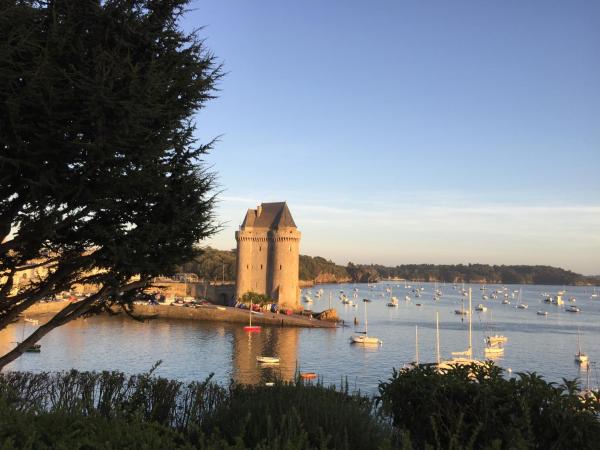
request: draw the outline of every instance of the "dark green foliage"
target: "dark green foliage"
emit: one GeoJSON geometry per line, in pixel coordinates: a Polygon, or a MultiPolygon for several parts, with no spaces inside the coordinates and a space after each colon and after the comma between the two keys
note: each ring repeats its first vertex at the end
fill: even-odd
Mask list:
{"type": "Polygon", "coordinates": [[[299,448],[372,449],[384,448],[389,445],[389,431],[372,416],[373,405],[371,400],[357,394],[353,395],[333,389],[299,383],[297,384],[277,384],[271,387],[257,386],[234,386],[231,391],[229,401],[223,404],[207,422],[206,430],[215,429],[221,436],[235,436],[241,438],[246,446],[252,447],[262,442],[269,442],[275,448],[287,448],[287,444],[295,442],[304,444],[299,448]]]}
{"type": "Polygon", "coordinates": [[[0,374],[0,444],[0,448],[136,448],[303,449],[307,448],[366,449],[390,448],[497,449],[525,448],[538,449],[593,449],[600,440],[600,404],[589,399],[584,402],[577,393],[577,383],[565,381],[561,386],[548,383],[535,374],[519,374],[517,378],[505,379],[500,368],[488,363],[485,367],[459,367],[445,374],[438,373],[433,367],[424,366],[394,372],[390,380],[381,383],[376,401],[347,391],[300,383],[277,383],[273,386],[245,386],[233,384],[228,388],[220,387],[209,379],[202,383],[185,383],[152,376],[152,372],[130,377],[118,372],[8,373],[0,374]]]}
{"type": "MultiPolygon", "coordinates": [[[[182,265],[179,269],[180,272],[193,273],[204,279],[217,282],[222,280],[231,282],[235,281],[236,273],[236,255],[235,250],[219,250],[208,247],[203,250],[202,254],[197,256],[193,260],[182,265]]],[[[349,279],[348,273],[345,267],[336,264],[321,257],[313,257],[305,255],[300,255],[299,260],[299,279],[309,281],[315,280],[324,276],[326,281],[340,281],[349,279]]]]}
{"type": "Polygon", "coordinates": [[[348,272],[345,267],[337,265],[333,262],[319,256],[313,257],[305,255],[300,255],[299,265],[300,279],[309,281],[311,280],[334,281],[332,282],[349,280],[348,272]]]}
{"type": "Polygon", "coordinates": [[[59,412],[36,414],[32,412],[19,412],[0,404],[0,450],[85,449],[143,449],[147,450],[180,449],[190,449],[194,448],[183,435],[169,427],[152,422],[144,422],[133,418],[122,417],[111,419],[94,415],[89,416],[59,412]]]}
{"type": "Polygon", "coordinates": [[[177,24],[187,0],[59,0],[49,1],[5,0],[0,5],[0,330],[22,311],[41,298],[70,288],[73,283],[92,283],[104,288],[99,296],[77,305],[45,328],[52,328],[86,312],[106,306],[106,301],[129,305],[134,295],[153,276],[173,273],[177,265],[197,255],[196,243],[214,233],[214,175],[207,171],[202,159],[213,144],[197,144],[193,116],[214,94],[215,86],[222,72],[197,35],[183,33],[177,24]],[[15,277],[35,259],[50,261],[48,275],[15,293],[11,291],[15,277]],[[133,275],[139,275],[141,282],[129,283],[133,275]]]}
{"type": "Polygon", "coordinates": [[[240,302],[250,305],[250,303],[258,305],[265,305],[271,303],[275,303],[277,302],[265,295],[254,292],[247,292],[241,297],[240,302]]]}
{"type": "Polygon", "coordinates": [[[42,374],[11,372],[0,374],[0,442],[8,443],[6,448],[43,448],[77,448],[78,437],[86,448],[162,448],[189,448],[211,448],[302,449],[306,448],[373,449],[389,447],[390,431],[373,414],[373,404],[370,399],[318,385],[290,384],[281,383],[266,387],[231,385],[227,390],[210,381],[186,384],[176,381],[153,377],[151,373],[128,377],[118,372],[72,372],[42,374]],[[118,445],[118,438],[131,428],[131,438],[123,437],[123,446],[118,445]]]}
{"type": "Polygon", "coordinates": [[[428,445],[434,448],[537,448],[541,449],[562,448],[596,448],[600,438],[600,403],[582,400],[575,389],[576,383],[568,382],[558,386],[547,382],[534,373],[520,374],[515,378],[505,379],[500,368],[490,363],[484,366],[462,366],[443,374],[439,373],[433,365],[395,371],[389,381],[381,383],[379,389],[379,399],[384,413],[391,416],[394,424],[405,437],[409,439],[418,447],[428,445]]]}
{"type": "MultiPolygon", "coordinates": [[[[503,266],[479,264],[453,265],[412,264],[389,267],[381,265],[370,265],[350,263],[344,267],[324,258],[300,255],[299,268],[299,279],[307,281],[332,282],[348,281],[359,282],[374,282],[391,277],[417,281],[460,282],[515,284],[547,284],[564,285],[600,283],[598,279],[581,275],[564,269],[547,266],[503,266]]],[[[225,281],[235,281],[236,258],[235,251],[223,251],[210,248],[205,248],[202,255],[197,256],[193,261],[182,266],[179,271],[195,273],[201,278],[219,282],[223,276],[225,281]]]]}
{"type": "Polygon", "coordinates": [[[179,270],[180,272],[193,273],[202,279],[212,281],[223,281],[230,282],[235,281],[236,275],[236,255],[235,250],[225,251],[215,249],[208,247],[203,250],[201,254],[197,256],[190,262],[183,264],[179,270]]]}
{"type": "Polygon", "coordinates": [[[368,283],[372,282],[376,282],[380,280],[381,276],[378,270],[379,266],[371,265],[357,265],[351,262],[347,266],[348,273],[353,282],[368,283]]]}
{"type": "Polygon", "coordinates": [[[461,282],[511,284],[549,284],[562,285],[585,284],[591,281],[579,274],[566,270],[549,266],[539,266],[517,265],[511,266],[479,264],[438,265],[430,264],[409,264],[392,267],[387,267],[378,265],[372,266],[357,266],[361,268],[374,268],[381,278],[399,278],[408,280],[456,283],[461,282]]]}

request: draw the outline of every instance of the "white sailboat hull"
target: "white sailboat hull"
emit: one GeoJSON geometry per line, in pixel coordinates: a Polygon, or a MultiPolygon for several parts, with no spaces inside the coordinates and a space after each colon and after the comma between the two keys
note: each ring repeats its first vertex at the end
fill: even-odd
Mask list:
{"type": "Polygon", "coordinates": [[[382,344],[382,341],[375,337],[371,337],[366,335],[356,335],[351,337],[351,342],[355,344],[372,345],[377,345],[382,344]]]}

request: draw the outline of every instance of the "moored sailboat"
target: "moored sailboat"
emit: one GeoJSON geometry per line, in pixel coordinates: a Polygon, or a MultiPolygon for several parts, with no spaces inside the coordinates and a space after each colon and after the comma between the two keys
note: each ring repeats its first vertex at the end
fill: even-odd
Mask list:
{"type": "Polygon", "coordinates": [[[588,360],[588,355],[582,352],[581,347],[580,336],[580,332],[578,328],[578,351],[575,355],[575,360],[578,364],[583,365],[587,364],[589,359],[588,360]]]}
{"type": "Polygon", "coordinates": [[[261,331],[261,327],[256,325],[252,326],[252,321],[253,307],[252,300],[250,300],[249,315],[249,324],[243,327],[244,331],[252,333],[261,331]]]}
{"type": "Polygon", "coordinates": [[[379,345],[383,343],[378,337],[368,336],[368,330],[367,307],[367,303],[372,302],[368,299],[363,299],[365,307],[364,313],[365,315],[364,323],[365,321],[365,331],[351,337],[350,342],[354,344],[373,345],[379,345]]]}
{"type": "Polygon", "coordinates": [[[440,370],[451,370],[454,366],[475,364],[480,365],[484,363],[473,358],[472,335],[472,316],[471,312],[472,308],[472,290],[470,287],[468,291],[469,305],[467,316],[469,316],[468,347],[466,351],[452,352],[452,359],[438,362],[436,367],[440,370]]]}

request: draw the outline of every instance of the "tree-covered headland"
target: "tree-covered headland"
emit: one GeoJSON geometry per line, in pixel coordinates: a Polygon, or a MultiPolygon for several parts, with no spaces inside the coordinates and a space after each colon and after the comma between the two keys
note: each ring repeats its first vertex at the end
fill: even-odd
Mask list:
{"type": "MultiPolygon", "coordinates": [[[[462,264],[454,265],[412,264],[392,266],[358,264],[350,263],[346,266],[339,265],[322,257],[313,257],[300,254],[299,269],[300,280],[318,283],[337,282],[374,282],[386,279],[398,279],[428,282],[509,284],[529,284],[578,285],[600,284],[600,278],[586,276],[564,269],[547,266],[513,265],[462,264]]],[[[235,280],[236,258],[235,250],[226,251],[206,248],[202,254],[180,267],[180,271],[194,273],[204,280],[233,282],[235,280]]]]}

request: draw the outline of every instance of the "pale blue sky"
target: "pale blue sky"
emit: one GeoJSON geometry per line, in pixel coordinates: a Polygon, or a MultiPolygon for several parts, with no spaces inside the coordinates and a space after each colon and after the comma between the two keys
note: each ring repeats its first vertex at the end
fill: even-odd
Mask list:
{"type": "Polygon", "coordinates": [[[287,200],[303,236],[301,253],[324,256],[340,263],[457,263],[552,264],[585,273],[600,273],[600,1],[249,1],[195,1],[183,24],[186,29],[202,26],[207,46],[218,56],[228,74],[220,83],[220,96],[198,115],[198,134],[203,141],[222,134],[221,141],[209,158],[224,190],[218,212],[226,227],[209,243],[218,248],[235,248],[234,232],[246,210],[260,202],[287,200]]]}

